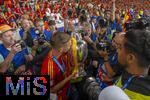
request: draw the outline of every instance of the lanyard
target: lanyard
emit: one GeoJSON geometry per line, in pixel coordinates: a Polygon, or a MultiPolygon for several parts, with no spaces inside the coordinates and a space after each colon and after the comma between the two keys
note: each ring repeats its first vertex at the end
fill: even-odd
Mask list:
{"type": "Polygon", "coordinates": [[[133,79],[137,77],[138,76],[133,76],[129,77],[129,78],[125,84],[121,87],[123,90],[130,84],[133,79]]]}
{"type": "Polygon", "coordinates": [[[62,65],[60,64],[58,60],[57,60],[55,56],[52,56],[52,60],[56,63],[60,70],[64,73],[65,71],[65,65],[63,60],[61,56],[62,65]]]}
{"type": "MultiPolygon", "coordinates": [[[[141,75],[140,76],[136,76],[132,75],[134,76],[129,77],[127,81],[125,83],[121,88],[122,88],[122,90],[126,89],[126,88],[131,82],[134,78],[145,77],[141,75]]],[[[120,80],[116,80],[118,81],[114,83],[116,83],[120,80]]]]}

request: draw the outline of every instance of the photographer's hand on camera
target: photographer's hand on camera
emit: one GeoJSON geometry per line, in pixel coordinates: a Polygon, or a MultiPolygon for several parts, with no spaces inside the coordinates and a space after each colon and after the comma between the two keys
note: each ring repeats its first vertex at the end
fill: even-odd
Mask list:
{"type": "Polygon", "coordinates": [[[94,43],[89,36],[84,36],[83,38],[88,44],[93,45],[94,43]]]}
{"type": "Polygon", "coordinates": [[[5,59],[0,65],[1,66],[3,67],[0,68],[0,72],[5,73],[10,66],[10,64],[16,54],[17,53],[21,51],[22,49],[21,50],[21,45],[19,43],[15,43],[15,44],[11,46],[11,50],[7,57],[5,59]]]}
{"type": "Polygon", "coordinates": [[[15,55],[17,53],[21,51],[22,49],[21,50],[21,45],[18,43],[14,44],[11,48],[11,49],[10,53],[15,55]]]}

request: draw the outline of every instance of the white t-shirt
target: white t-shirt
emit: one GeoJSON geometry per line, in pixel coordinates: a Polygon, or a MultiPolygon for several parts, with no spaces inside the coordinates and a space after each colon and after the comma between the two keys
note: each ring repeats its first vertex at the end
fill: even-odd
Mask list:
{"type": "Polygon", "coordinates": [[[51,11],[48,7],[46,11],[46,16],[50,16],[51,15],[51,11]]]}
{"type": "Polygon", "coordinates": [[[4,59],[2,55],[0,53],[0,65],[4,60],[4,59]]]}
{"type": "Polygon", "coordinates": [[[59,19],[60,21],[61,15],[60,13],[59,13],[57,13],[55,14],[57,22],[59,19]]]}
{"type": "MultiPolygon", "coordinates": [[[[0,63],[1,63],[5,60],[3,56],[0,54],[0,63]]],[[[11,48],[7,48],[7,50],[11,51],[11,48]]]]}
{"type": "Polygon", "coordinates": [[[55,19],[56,23],[62,23],[61,17],[62,19],[62,17],[60,13],[55,13],[55,19]]]}
{"type": "Polygon", "coordinates": [[[50,14],[50,19],[53,20],[55,20],[55,14],[53,13],[50,14]]]}

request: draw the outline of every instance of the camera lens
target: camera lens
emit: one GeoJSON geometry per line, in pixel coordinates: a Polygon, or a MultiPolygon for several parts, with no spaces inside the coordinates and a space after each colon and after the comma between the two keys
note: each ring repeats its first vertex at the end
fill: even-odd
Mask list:
{"type": "Polygon", "coordinates": [[[24,41],[20,41],[21,48],[24,49],[26,48],[26,45],[24,41]]]}

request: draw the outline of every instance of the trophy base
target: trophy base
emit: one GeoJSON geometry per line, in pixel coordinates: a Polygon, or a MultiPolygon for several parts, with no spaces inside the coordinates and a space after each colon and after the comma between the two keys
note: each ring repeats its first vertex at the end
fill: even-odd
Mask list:
{"type": "Polygon", "coordinates": [[[84,76],[86,76],[86,73],[84,69],[80,69],[78,72],[78,75],[76,79],[72,79],[71,82],[72,83],[74,83],[81,82],[84,76]]]}
{"type": "Polygon", "coordinates": [[[83,77],[77,77],[76,79],[72,79],[71,82],[72,83],[76,83],[81,82],[83,77]]]}

